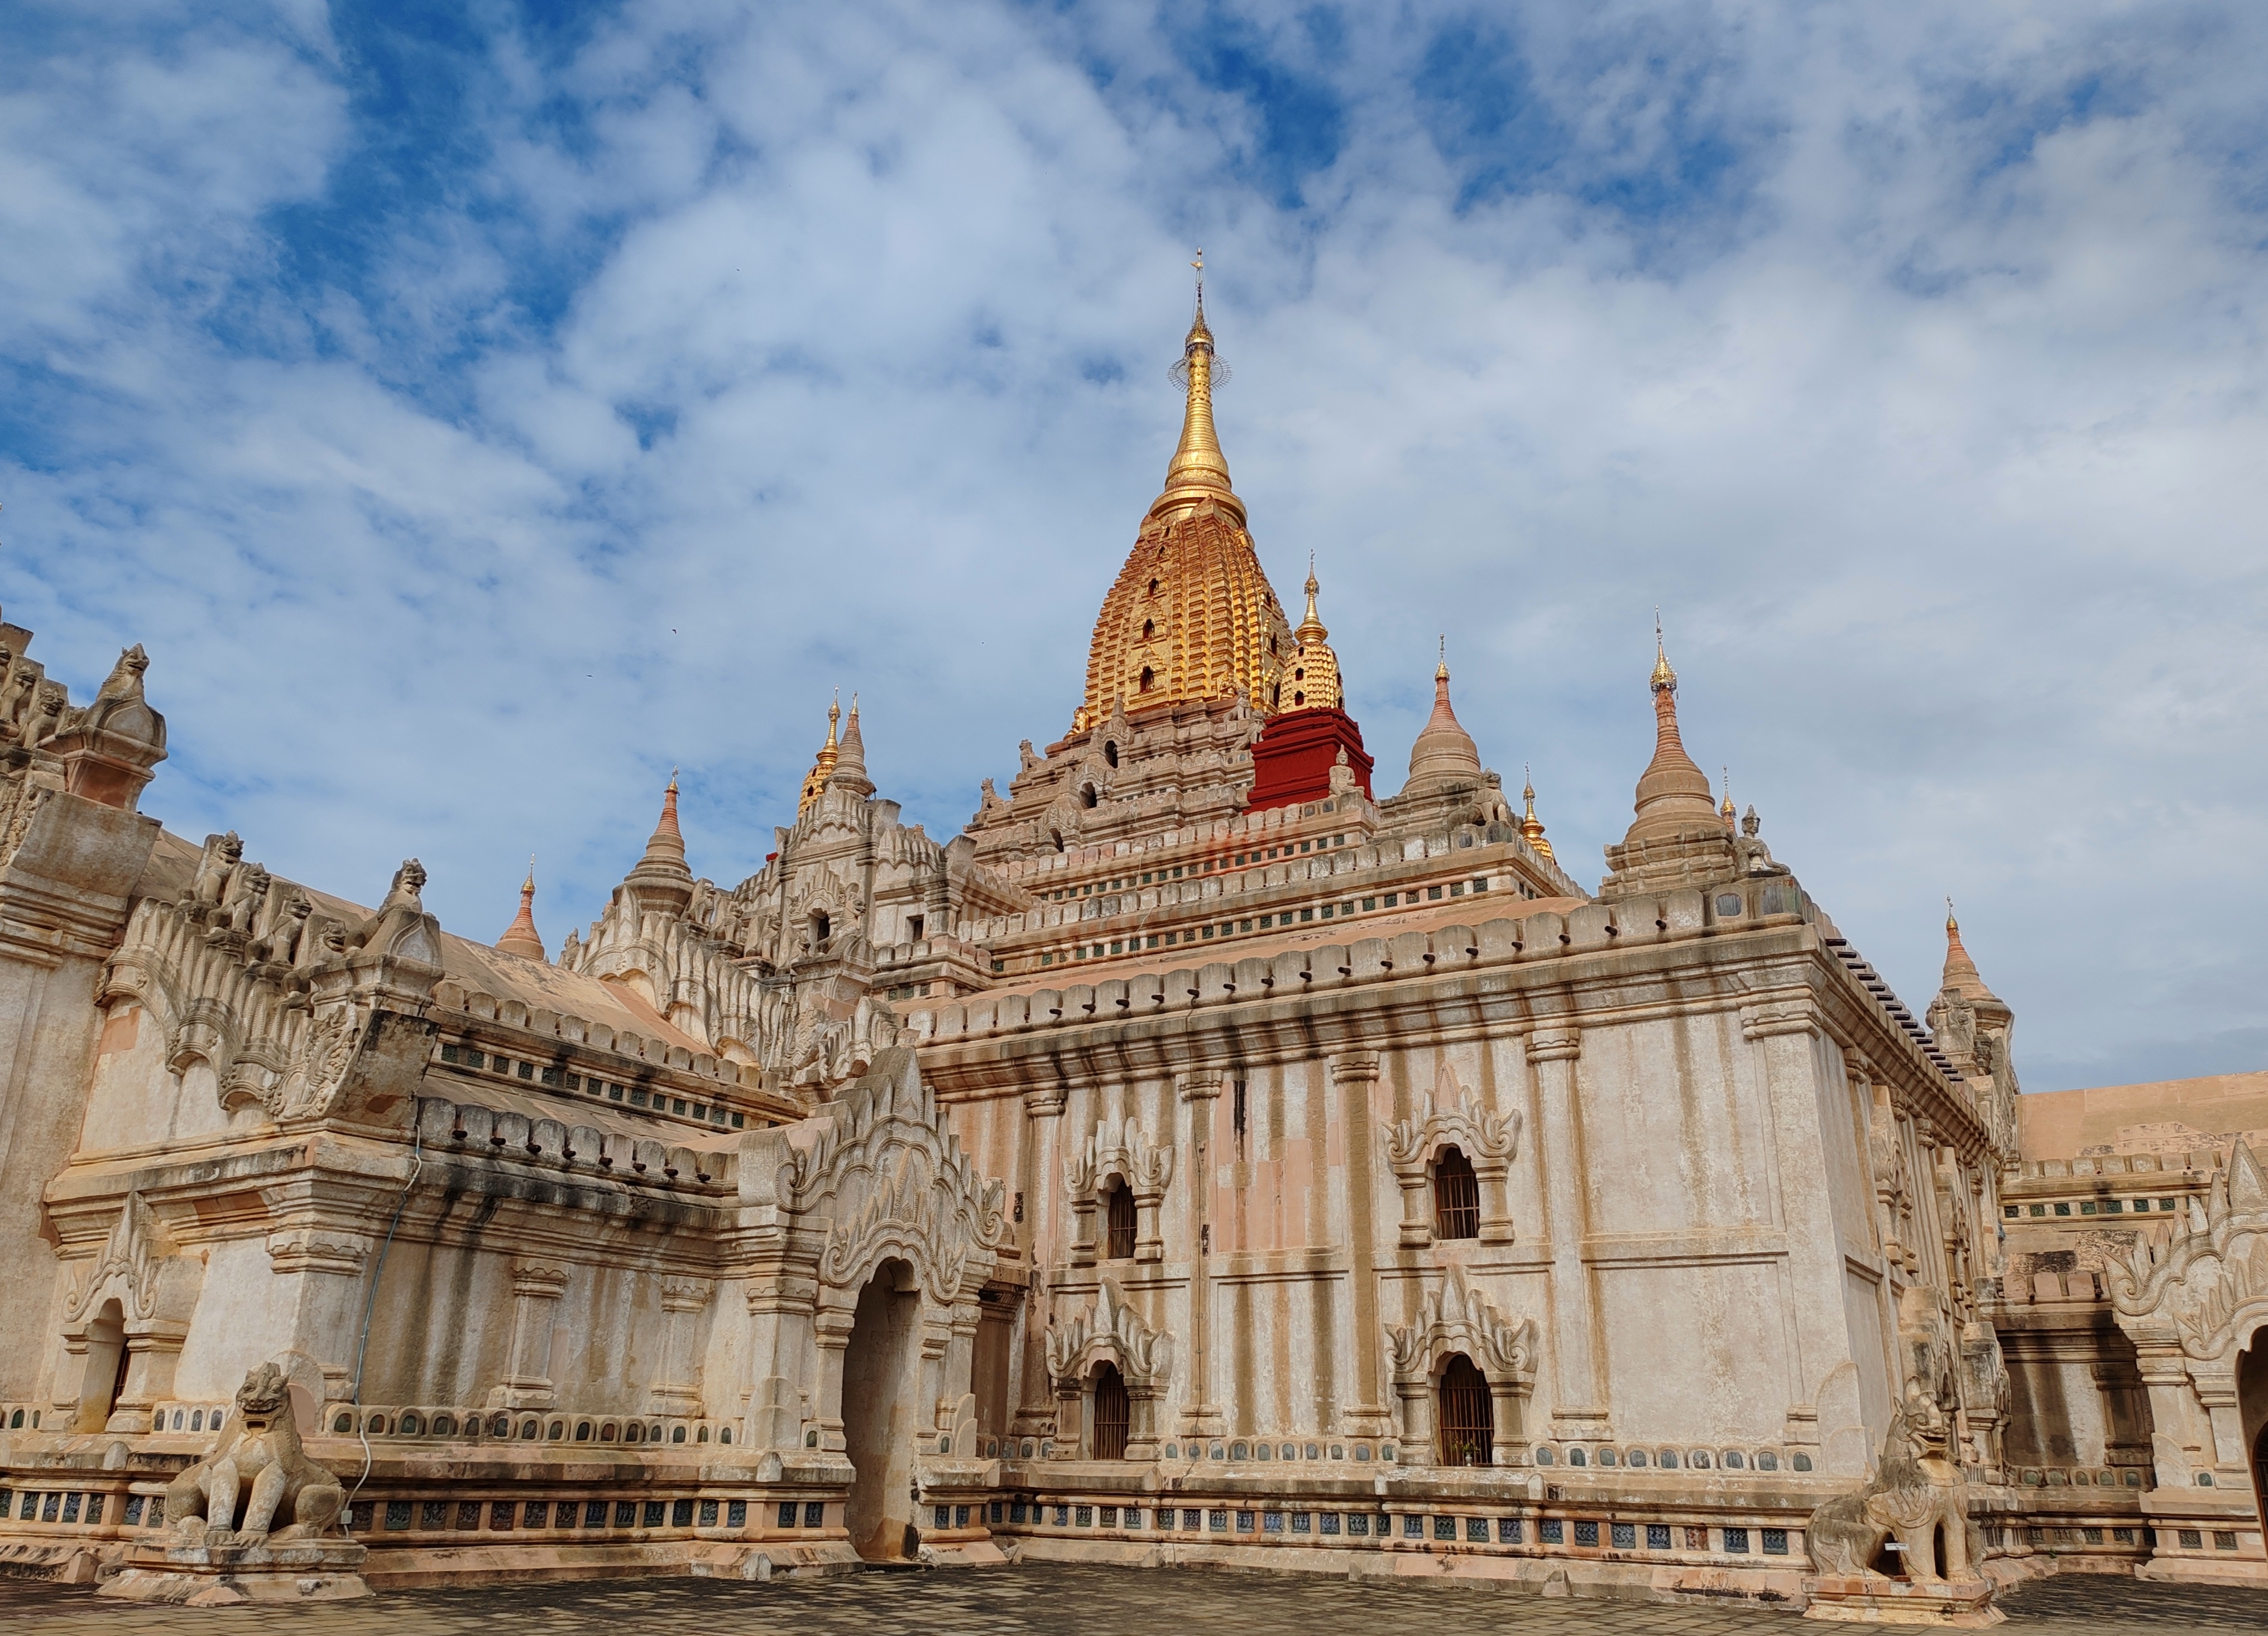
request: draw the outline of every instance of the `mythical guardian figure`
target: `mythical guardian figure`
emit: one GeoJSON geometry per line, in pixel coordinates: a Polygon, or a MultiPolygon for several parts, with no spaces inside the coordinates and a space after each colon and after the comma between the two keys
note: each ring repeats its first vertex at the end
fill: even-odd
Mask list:
{"type": "Polygon", "coordinates": [[[1874,1565],[1895,1537],[1908,1579],[1919,1584],[1977,1579],[1984,1554],[1981,1537],[1968,1520],[1965,1483],[1948,1456],[1946,1419],[1938,1406],[1911,1391],[1894,1416],[1884,1442],[1877,1476],[1856,1493],[1827,1501],[1814,1511],[1806,1534],[1813,1563],[1822,1573],[1856,1577],[1882,1577],[1874,1565]],[[1938,1571],[1940,1530],[1945,1572],[1938,1571]]]}
{"type": "Polygon", "coordinates": [[[283,1372],[271,1362],[249,1373],[235,1397],[236,1412],[223,1438],[205,1458],[181,1473],[166,1491],[166,1515],[172,1523],[172,1544],[189,1546],[279,1544],[317,1537],[335,1522],[345,1502],[345,1491],[335,1477],[305,1455],[283,1372]]]}

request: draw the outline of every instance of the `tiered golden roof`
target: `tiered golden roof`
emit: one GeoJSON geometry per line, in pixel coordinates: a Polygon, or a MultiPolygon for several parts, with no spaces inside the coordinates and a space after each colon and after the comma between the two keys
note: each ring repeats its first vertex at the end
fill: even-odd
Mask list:
{"type": "Polygon", "coordinates": [[[1291,707],[1284,682],[1298,643],[1257,557],[1214,430],[1211,393],[1220,371],[1203,310],[1200,281],[1196,313],[1175,373],[1186,387],[1184,425],[1161,492],[1146,514],[1133,550],[1106,599],[1094,631],[1085,701],[1074,718],[1073,731],[1085,731],[1122,698],[1130,710],[1173,702],[1223,699],[1240,690],[1264,713],[1291,707]]]}

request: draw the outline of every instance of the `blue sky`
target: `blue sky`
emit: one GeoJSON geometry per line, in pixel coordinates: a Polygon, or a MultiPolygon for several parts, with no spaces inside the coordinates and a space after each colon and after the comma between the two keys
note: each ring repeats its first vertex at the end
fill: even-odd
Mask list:
{"type": "Polygon", "coordinates": [[[874,776],[933,835],[954,834],[1023,737],[1052,740],[1078,701],[1089,625],[1171,453],[1190,251],[1205,246],[1212,321],[1236,376],[1219,401],[1220,434],[1279,592],[1314,551],[1354,709],[1385,773],[1403,765],[1446,633],[1461,716],[1509,778],[1529,763],[1560,857],[1594,881],[1648,750],[1652,609],[1664,608],[1690,744],[1855,940],[1918,1006],[1933,988],[1946,893],[1989,977],[2019,1011],[2018,1065],[2031,1089],[2268,1066],[2268,1023],[2249,965],[2268,898],[2261,720],[2268,11],[2244,4],[1503,5],[1030,4],[191,6],[155,4],[15,9],[0,99],[0,605],[82,695],[137,640],[175,750],[144,804],[188,836],[233,826],[271,869],[369,898],[413,851],[452,930],[495,936],[534,851],[547,937],[588,919],[636,855],[674,765],[696,868],[730,883],[771,851],[836,688],[860,690],[874,776]]]}

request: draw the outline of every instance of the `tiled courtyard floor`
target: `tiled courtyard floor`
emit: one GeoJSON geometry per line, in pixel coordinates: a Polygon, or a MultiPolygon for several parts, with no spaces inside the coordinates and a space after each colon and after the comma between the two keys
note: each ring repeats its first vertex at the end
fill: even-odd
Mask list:
{"type": "MultiPolygon", "coordinates": [[[[99,1600],[90,1589],[0,1580],[0,1627],[10,1632],[196,1632],[200,1636],[1160,1636],[1190,1630],[1214,1636],[1498,1636],[1507,1629],[1543,1636],[1670,1632],[1689,1636],[1792,1636],[1837,1628],[1779,1612],[1729,1607],[1557,1600],[1453,1584],[1392,1584],[1203,1572],[1033,1565],[998,1570],[875,1573],[836,1580],[762,1585],[692,1579],[626,1581],[394,1593],[365,1603],[205,1611],[135,1606],[99,1600]]],[[[2113,1632],[2268,1632],[2268,1592],[2151,1586],[2121,1579],[2075,1575],[2030,1583],[2006,1601],[2007,1636],[2110,1636],[2113,1632]]]]}

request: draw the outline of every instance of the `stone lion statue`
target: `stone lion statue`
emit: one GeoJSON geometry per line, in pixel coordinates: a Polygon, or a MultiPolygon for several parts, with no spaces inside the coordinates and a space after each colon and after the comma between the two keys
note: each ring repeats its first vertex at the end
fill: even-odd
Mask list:
{"type": "Polygon", "coordinates": [[[166,1491],[166,1515],[172,1524],[172,1543],[178,1545],[283,1544],[317,1537],[335,1522],[345,1503],[345,1491],[335,1477],[304,1455],[284,1374],[270,1362],[249,1373],[235,1397],[236,1412],[219,1443],[205,1458],[181,1473],[166,1491]]]}
{"type": "Polygon", "coordinates": [[[1878,1473],[1859,1492],[1830,1500],[1814,1510],[1806,1536],[1815,1566],[1825,1574],[1880,1577],[1874,1565],[1889,1540],[1896,1538],[1909,1580],[1929,1583],[1977,1578],[1983,1546],[1968,1518],[1965,1483],[1945,1454],[1941,1414],[1915,1393],[1896,1411],[1885,1439],[1878,1473]],[[1945,1573],[1937,1573],[1939,1529],[1942,1530],[1945,1573]]]}

